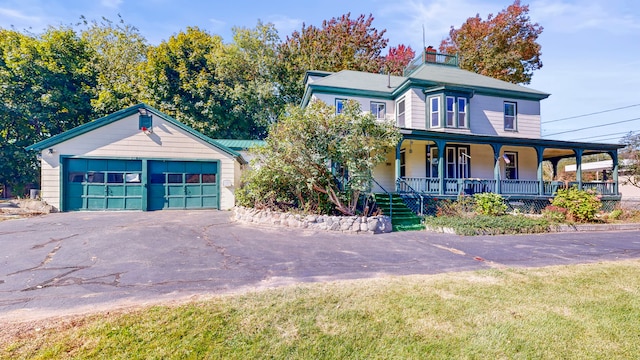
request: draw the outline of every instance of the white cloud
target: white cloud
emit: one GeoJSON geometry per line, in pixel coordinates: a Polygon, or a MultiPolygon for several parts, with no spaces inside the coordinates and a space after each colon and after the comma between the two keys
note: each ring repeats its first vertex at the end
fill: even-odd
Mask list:
{"type": "Polygon", "coordinates": [[[42,21],[39,17],[27,15],[19,11],[13,9],[5,8],[0,8],[0,16],[8,18],[25,22],[32,22],[36,23],[42,21]]]}

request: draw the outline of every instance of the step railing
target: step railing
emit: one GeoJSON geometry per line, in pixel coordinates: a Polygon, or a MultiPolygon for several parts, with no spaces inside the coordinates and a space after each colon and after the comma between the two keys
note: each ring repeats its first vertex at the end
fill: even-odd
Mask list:
{"type": "Polygon", "coordinates": [[[402,198],[405,203],[405,205],[409,208],[415,213],[421,216],[425,215],[424,214],[424,206],[425,202],[424,195],[416,190],[411,186],[402,178],[398,178],[396,181],[396,188],[399,194],[402,198]],[[409,204],[406,200],[411,199],[419,201],[417,203],[409,204]]]}
{"type": "Polygon", "coordinates": [[[373,184],[374,182],[382,191],[383,192],[388,196],[389,200],[389,213],[388,215],[391,220],[393,215],[392,193],[388,191],[381,185],[372,177],[373,184]]]}

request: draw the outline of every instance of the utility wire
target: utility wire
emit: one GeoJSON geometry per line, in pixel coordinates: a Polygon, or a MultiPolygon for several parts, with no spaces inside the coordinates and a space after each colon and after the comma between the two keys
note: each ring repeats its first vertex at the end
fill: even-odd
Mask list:
{"type": "Polygon", "coordinates": [[[602,111],[585,114],[574,116],[542,122],[543,123],[545,124],[557,122],[573,119],[583,117],[599,114],[610,112],[614,111],[633,107],[640,106],[640,104],[632,104],[634,105],[630,105],[622,107],[605,110],[602,111]]]}
{"type": "Polygon", "coordinates": [[[572,141],[579,140],[583,140],[596,138],[608,136],[619,135],[623,134],[634,133],[634,131],[626,131],[622,132],[614,133],[598,135],[586,137],[584,137],[572,139],[572,141]]]}
{"type": "Polygon", "coordinates": [[[613,125],[623,123],[640,120],[640,116],[639,118],[635,118],[626,120],[619,121],[606,124],[602,124],[588,127],[586,127],[579,129],[574,129],[545,135],[545,136],[549,136],[563,134],[573,132],[596,128],[613,125]]]}

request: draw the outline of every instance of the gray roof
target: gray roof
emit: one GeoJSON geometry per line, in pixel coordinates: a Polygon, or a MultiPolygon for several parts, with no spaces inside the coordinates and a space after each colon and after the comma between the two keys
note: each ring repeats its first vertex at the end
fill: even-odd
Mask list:
{"type": "Polygon", "coordinates": [[[545,99],[549,94],[520,85],[515,84],[478,74],[457,67],[426,63],[421,65],[407,77],[363,72],[348,70],[343,70],[332,74],[308,84],[307,93],[318,91],[347,93],[351,91],[355,93],[362,93],[373,96],[394,97],[403,92],[405,87],[414,85],[425,88],[448,86],[468,89],[480,93],[497,94],[501,96],[528,97],[539,99],[545,99]]]}

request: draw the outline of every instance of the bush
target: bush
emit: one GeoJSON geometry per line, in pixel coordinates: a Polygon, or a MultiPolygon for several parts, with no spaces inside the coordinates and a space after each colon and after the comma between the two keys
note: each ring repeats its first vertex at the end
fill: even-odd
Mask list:
{"type": "Polygon", "coordinates": [[[580,190],[575,187],[567,189],[558,189],[556,196],[552,201],[552,205],[567,210],[567,220],[578,222],[587,222],[592,221],[602,205],[598,196],[592,190],[580,190]]]}
{"type": "Polygon", "coordinates": [[[507,207],[502,196],[498,194],[494,193],[478,193],[473,196],[476,204],[476,210],[479,214],[484,215],[498,216],[506,214],[507,207]]]}
{"type": "Polygon", "coordinates": [[[466,216],[468,217],[475,207],[475,201],[472,197],[464,196],[459,196],[457,200],[453,200],[445,199],[440,201],[437,207],[436,216],[440,217],[445,216],[454,216],[462,217],[466,216]]]}
{"type": "Polygon", "coordinates": [[[566,221],[567,213],[567,209],[553,205],[549,205],[542,210],[542,214],[544,218],[551,222],[556,223],[562,223],[566,221]]]}

